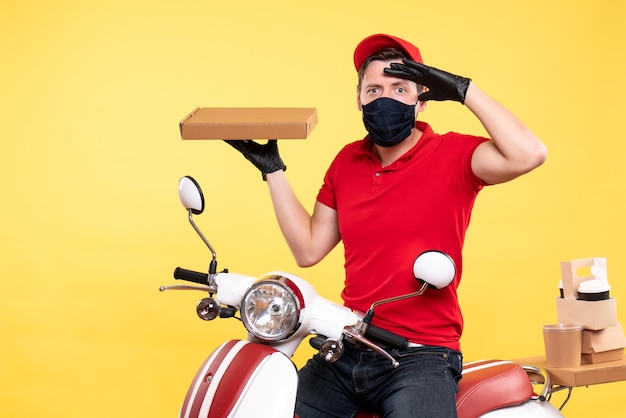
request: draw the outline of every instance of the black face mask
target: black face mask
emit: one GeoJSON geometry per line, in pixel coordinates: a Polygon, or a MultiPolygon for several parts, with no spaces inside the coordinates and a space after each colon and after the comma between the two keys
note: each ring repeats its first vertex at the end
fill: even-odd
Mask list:
{"type": "Polygon", "coordinates": [[[371,140],[377,145],[384,147],[391,147],[400,143],[405,139],[410,136],[412,130],[415,126],[415,111],[416,105],[408,105],[390,98],[381,97],[362,107],[363,122],[371,140]]]}

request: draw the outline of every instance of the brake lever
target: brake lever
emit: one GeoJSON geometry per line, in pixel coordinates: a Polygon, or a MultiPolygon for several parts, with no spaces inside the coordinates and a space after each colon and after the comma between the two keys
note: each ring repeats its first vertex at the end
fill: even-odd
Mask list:
{"type": "Polygon", "coordinates": [[[160,286],[159,289],[160,292],[163,292],[167,290],[197,290],[209,292],[212,290],[209,286],[203,286],[183,285],[171,285],[167,286],[160,286]]]}
{"type": "Polygon", "coordinates": [[[357,331],[356,331],[351,327],[346,327],[343,331],[344,338],[351,340],[354,344],[359,343],[364,345],[368,347],[390,360],[392,363],[393,368],[397,368],[399,366],[399,362],[383,349],[374,343],[364,337],[357,331]]]}

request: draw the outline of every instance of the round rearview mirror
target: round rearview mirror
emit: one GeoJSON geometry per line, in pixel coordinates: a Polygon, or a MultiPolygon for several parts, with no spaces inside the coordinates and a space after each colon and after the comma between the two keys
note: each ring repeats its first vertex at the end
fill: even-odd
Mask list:
{"type": "Polygon", "coordinates": [[[204,209],[204,199],[202,191],[197,182],[191,176],[184,176],[179,180],[178,191],[179,199],[184,207],[188,210],[191,210],[193,214],[201,214],[204,209]]]}
{"type": "Polygon", "coordinates": [[[417,257],[413,266],[413,274],[417,280],[428,283],[432,287],[439,289],[443,288],[449,285],[455,277],[456,271],[455,264],[451,257],[444,253],[436,250],[433,250],[424,252],[417,257]]]}

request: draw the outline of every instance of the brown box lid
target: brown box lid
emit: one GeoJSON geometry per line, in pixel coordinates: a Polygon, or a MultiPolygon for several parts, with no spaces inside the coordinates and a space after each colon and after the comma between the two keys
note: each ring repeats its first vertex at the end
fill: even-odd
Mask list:
{"type": "Polygon", "coordinates": [[[254,139],[306,139],[316,125],[318,120],[316,108],[202,108],[198,107],[183,119],[180,124],[181,139],[233,139],[237,140],[254,139]]]}
{"type": "Polygon", "coordinates": [[[620,323],[619,325],[613,327],[605,328],[601,330],[594,331],[588,330],[584,330],[582,334],[582,354],[588,354],[597,353],[626,348],[626,338],[620,323]]]}

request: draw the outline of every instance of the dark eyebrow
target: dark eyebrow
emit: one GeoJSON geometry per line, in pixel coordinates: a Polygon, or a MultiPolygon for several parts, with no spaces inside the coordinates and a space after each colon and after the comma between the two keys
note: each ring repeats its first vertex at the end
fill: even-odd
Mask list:
{"type": "Polygon", "coordinates": [[[370,83],[365,83],[362,85],[369,87],[380,87],[383,85],[379,83],[368,82],[370,83]]]}
{"type": "Polygon", "coordinates": [[[380,88],[383,86],[379,83],[367,83],[362,86],[368,89],[371,88],[380,88]]]}
{"type": "Polygon", "coordinates": [[[401,80],[396,81],[392,83],[392,86],[396,87],[399,86],[406,86],[410,85],[410,81],[405,79],[401,79],[401,80]]]}

